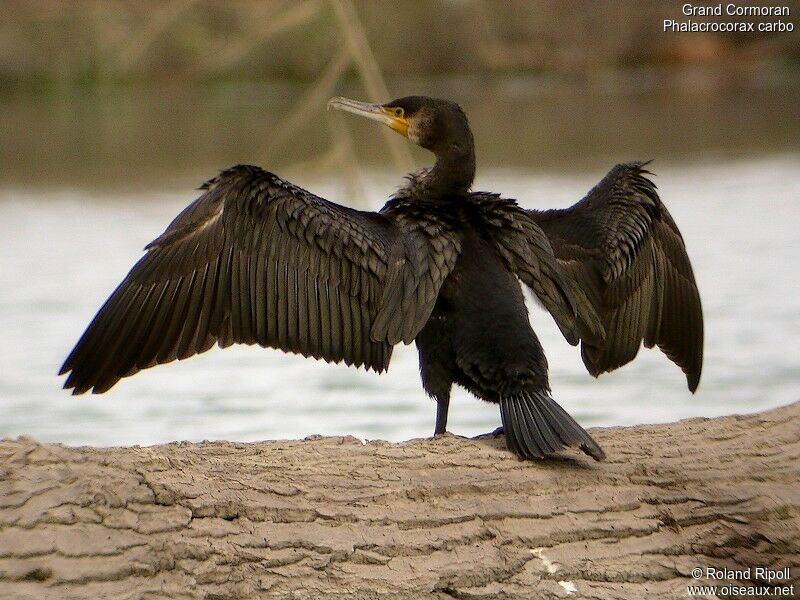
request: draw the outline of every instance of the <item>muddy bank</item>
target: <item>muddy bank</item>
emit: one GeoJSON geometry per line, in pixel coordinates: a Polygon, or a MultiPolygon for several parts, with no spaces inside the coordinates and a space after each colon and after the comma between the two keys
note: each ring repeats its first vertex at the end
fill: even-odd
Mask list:
{"type": "Polygon", "coordinates": [[[67,448],[24,439],[0,441],[0,597],[5,598],[527,598],[684,598],[694,568],[788,568],[796,586],[800,563],[800,403],[764,413],[661,425],[592,430],[610,458],[599,464],[576,454],[559,461],[522,463],[505,451],[503,439],[476,441],[450,436],[397,444],[333,438],[255,443],[180,443],[144,448],[67,448]]]}

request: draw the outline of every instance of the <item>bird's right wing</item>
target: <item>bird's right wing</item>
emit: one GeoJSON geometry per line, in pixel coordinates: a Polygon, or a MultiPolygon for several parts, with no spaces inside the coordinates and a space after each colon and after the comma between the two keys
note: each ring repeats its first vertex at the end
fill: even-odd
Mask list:
{"type": "Polygon", "coordinates": [[[403,232],[391,219],[381,214],[354,210],[329,202],[254,166],[235,166],[203,185],[204,193],[175,218],[164,233],[146,247],[147,251],[101,308],[61,368],[61,374],[70,373],[64,385],[75,393],[106,391],[120,379],[143,369],[206,351],[216,343],[223,347],[236,343],[256,344],[380,371],[387,369],[393,344],[413,337],[426,322],[447,269],[438,268],[431,247],[414,235],[403,232]]]}
{"type": "Polygon", "coordinates": [[[635,358],[642,341],[648,348],[656,345],[685,372],[689,389],[695,391],[702,371],[703,350],[703,318],[700,299],[692,269],[681,234],[671,216],[659,198],[655,186],[646,176],[643,163],[619,164],[580,201],[570,208],[529,212],[548,237],[562,270],[574,281],[580,310],[594,309],[602,323],[606,334],[602,340],[582,340],[582,356],[587,369],[595,376],[623,365],[635,358]]]}
{"type": "Polygon", "coordinates": [[[567,341],[576,346],[581,339],[595,341],[603,337],[603,327],[593,310],[584,311],[577,301],[574,283],[561,269],[547,235],[543,232],[530,212],[519,207],[515,201],[501,198],[495,194],[474,191],[471,196],[473,206],[478,208],[498,251],[512,272],[531,290],[542,305],[551,315],[567,341]]]}

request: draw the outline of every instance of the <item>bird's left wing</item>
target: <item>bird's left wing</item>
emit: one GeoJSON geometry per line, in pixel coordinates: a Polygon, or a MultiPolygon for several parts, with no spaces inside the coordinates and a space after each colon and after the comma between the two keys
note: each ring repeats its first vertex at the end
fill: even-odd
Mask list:
{"type": "Polygon", "coordinates": [[[236,343],[256,344],[380,371],[387,369],[393,344],[413,337],[426,320],[447,270],[438,268],[433,248],[412,233],[403,232],[389,217],[378,213],[358,211],[329,202],[254,166],[235,166],[203,185],[204,193],[175,218],[164,233],[146,247],[146,252],[101,308],[65,362],[60,373],[70,373],[64,385],[75,393],[106,391],[120,379],[143,369],[204,352],[216,343],[223,347],[236,343]]]}

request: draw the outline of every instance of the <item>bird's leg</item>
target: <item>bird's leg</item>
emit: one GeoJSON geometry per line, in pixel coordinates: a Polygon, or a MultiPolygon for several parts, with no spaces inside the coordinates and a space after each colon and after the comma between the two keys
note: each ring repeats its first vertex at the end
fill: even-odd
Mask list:
{"type": "Polygon", "coordinates": [[[434,436],[441,435],[446,432],[446,427],[448,414],[449,402],[449,394],[445,397],[441,398],[437,398],[437,409],[436,422],[434,436]]]}

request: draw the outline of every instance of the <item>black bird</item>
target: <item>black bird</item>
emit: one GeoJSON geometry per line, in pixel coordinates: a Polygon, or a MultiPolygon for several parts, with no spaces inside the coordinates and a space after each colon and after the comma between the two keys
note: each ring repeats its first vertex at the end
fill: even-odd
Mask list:
{"type": "Polygon", "coordinates": [[[527,210],[496,194],[470,191],[475,173],[474,141],[464,111],[454,102],[418,96],[399,99],[379,106],[335,97],[328,106],[379,121],[437,156],[433,167],[410,175],[407,182],[378,213],[359,211],[330,202],[255,166],[233,166],[201,186],[202,194],[173,220],[103,305],[63,365],[61,374],[70,373],[64,387],[76,393],[104,393],[121,379],[146,368],[235,343],[255,344],[382,372],[387,369],[394,344],[417,342],[423,387],[437,402],[435,434],[445,433],[451,385],[457,383],[485,401],[499,403],[507,446],[522,458],[542,458],[566,447],[578,447],[598,461],[605,457],[601,447],[550,396],[547,361],[529,322],[519,281],[530,287],[572,345],[581,344],[582,359],[590,373],[596,376],[632,361],[641,345],[658,347],[685,372],[690,391],[697,389],[702,367],[703,321],[698,291],[681,235],[641,163],[618,164],[588,195],[569,209],[527,210]]]}

